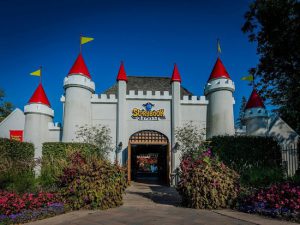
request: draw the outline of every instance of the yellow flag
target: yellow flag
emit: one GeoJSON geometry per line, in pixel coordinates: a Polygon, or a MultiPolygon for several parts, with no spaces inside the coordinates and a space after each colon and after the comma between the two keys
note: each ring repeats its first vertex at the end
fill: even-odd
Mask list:
{"type": "Polygon", "coordinates": [[[90,42],[94,40],[95,39],[91,37],[87,37],[81,36],[81,41],[80,42],[82,46],[84,44],[90,42]]]}
{"type": "Polygon", "coordinates": [[[249,76],[245,76],[240,79],[242,80],[253,81],[254,79],[253,75],[247,75],[249,76]]]}
{"type": "Polygon", "coordinates": [[[218,39],[217,44],[217,49],[218,53],[221,53],[220,41],[218,39]]]}
{"type": "Polygon", "coordinates": [[[30,75],[37,76],[41,76],[41,69],[39,69],[35,71],[31,73],[30,74],[30,75]]]}

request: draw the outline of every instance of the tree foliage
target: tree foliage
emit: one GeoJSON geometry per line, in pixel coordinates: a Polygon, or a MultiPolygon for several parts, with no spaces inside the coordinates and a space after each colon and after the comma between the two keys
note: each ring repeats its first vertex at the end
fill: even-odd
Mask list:
{"type": "Polygon", "coordinates": [[[199,155],[203,150],[206,150],[205,139],[205,130],[201,129],[197,126],[191,122],[189,122],[180,127],[178,127],[175,131],[175,135],[177,142],[178,140],[179,148],[180,152],[181,150],[182,156],[190,155],[189,156],[195,157],[199,155]]]}
{"type": "Polygon", "coordinates": [[[110,129],[106,126],[102,125],[94,126],[89,126],[85,125],[85,126],[78,127],[80,128],[76,131],[77,138],[81,140],[84,143],[86,143],[94,145],[99,149],[100,153],[103,157],[105,157],[113,150],[112,143],[112,138],[110,135],[110,129]]]}
{"type": "Polygon", "coordinates": [[[245,124],[244,119],[244,113],[247,102],[247,101],[245,96],[242,97],[241,105],[239,111],[239,117],[237,118],[236,125],[239,129],[242,129],[243,125],[245,124]]]}
{"type": "Polygon", "coordinates": [[[0,89],[0,123],[3,120],[12,112],[13,108],[13,104],[9,102],[4,101],[5,94],[4,90],[0,89]]]}
{"type": "Polygon", "coordinates": [[[299,96],[300,90],[300,17],[300,2],[296,0],[255,0],[250,6],[245,15],[245,22],[241,30],[248,35],[249,41],[257,43],[257,53],[259,56],[259,64],[254,68],[250,69],[250,73],[254,75],[257,81],[257,86],[262,97],[270,101],[275,106],[277,106],[277,111],[282,118],[291,126],[299,132],[300,130],[300,100],[299,96]]]}

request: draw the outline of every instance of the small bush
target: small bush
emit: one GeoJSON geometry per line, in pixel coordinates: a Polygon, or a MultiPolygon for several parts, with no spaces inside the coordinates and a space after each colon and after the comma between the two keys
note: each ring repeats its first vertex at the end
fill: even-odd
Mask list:
{"type": "Polygon", "coordinates": [[[42,153],[43,153],[42,162],[41,175],[39,178],[39,182],[44,189],[51,190],[56,190],[56,184],[58,177],[62,174],[62,169],[67,163],[67,156],[68,152],[74,149],[80,152],[84,155],[90,155],[94,154],[100,157],[102,156],[98,151],[97,147],[93,145],[84,143],[72,143],[52,142],[44,143],[42,153]]]}
{"type": "Polygon", "coordinates": [[[88,209],[93,209],[97,208],[102,209],[106,209],[119,206],[122,204],[123,194],[127,185],[127,180],[125,170],[103,159],[96,156],[85,156],[79,152],[73,152],[67,155],[67,162],[69,162],[63,170],[63,174],[59,177],[58,186],[61,195],[71,209],[79,209],[83,208],[88,209]]]}
{"type": "Polygon", "coordinates": [[[211,156],[211,151],[207,150],[200,155],[195,159],[188,157],[182,159],[180,166],[180,180],[177,189],[182,198],[183,206],[200,209],[210,209],[225,208],[231,205],[232,202],[237,196],[239,188],[239,175],[233,170],[226,166],[215,157],[211,156]]]}

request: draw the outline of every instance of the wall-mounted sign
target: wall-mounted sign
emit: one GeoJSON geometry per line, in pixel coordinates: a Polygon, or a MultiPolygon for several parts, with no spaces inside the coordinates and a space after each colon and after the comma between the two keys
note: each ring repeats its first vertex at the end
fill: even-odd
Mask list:
{"type": "Polygon", "coordinates": [[[10,139],[13,140],[19,141],[22,142],[23,140],[23,130],[10,130],[10,139]]]}
{"type": "Polygon", "coordinates": [[[132,109],[132,117],[133,119],[144,120],[156,121],[160,119],[165,119],[165,110],[163,109],[158,109],[154,110],[153,107],[156,105],[149,102],[146,103],[141,106],[145,107],[143,109],[135,108],[132,109]]]}

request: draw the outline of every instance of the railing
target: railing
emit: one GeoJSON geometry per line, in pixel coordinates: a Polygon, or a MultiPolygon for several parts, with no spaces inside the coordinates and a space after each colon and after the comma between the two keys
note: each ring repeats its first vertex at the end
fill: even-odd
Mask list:
{"type": "Polygon", "coordinates": [[[282,160],[283,168],[285,172],[285,175],[289,177],[294,175],[296,172],[299,166],[299,155],[298,146],[293,144],[290,145],[281,147],[282,156],[282,160]]]}

